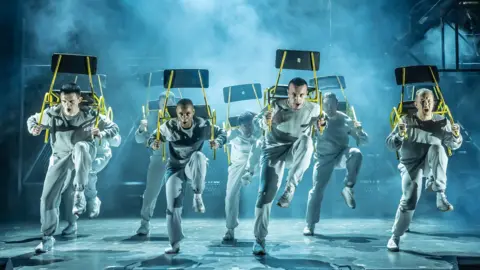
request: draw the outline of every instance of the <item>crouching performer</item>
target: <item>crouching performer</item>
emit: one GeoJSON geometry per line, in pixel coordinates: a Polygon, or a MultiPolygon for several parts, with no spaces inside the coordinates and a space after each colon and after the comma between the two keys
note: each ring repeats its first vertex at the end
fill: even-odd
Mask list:
{"type": "Polygon", "coordinates": [[[443,212],[452,211],[453,207],[448,201],[445,194],[447,181],[446,173],[448,162],[447,147],[453,150],[459,149],[463,141],[458,124],[451,125],[447,119],[440,115],[433,114],[434,102],[434,95],[432,91],[427,89],[418,89],[415,99],[416,114],[403,116],[386,141],[387,147],[393,151],[398,151],[400,164],[398,166],[402,180],[402,195],[393,226],[392,235],[388,242],[387,247],[389,251],[399,251],[400,238],[408,229],[417,204],[421,194],[423,177],[427,178],[425,190],[436,192],[436,204],[438,209],[443,212]]]}
{"type": "Polygon", "coordinates": [[[99,118],[98,127],[94,127],[98,113],[90,107],[80,105],[82,101],[81,90],[74,82],[62,86],[60,93],[61,104],[45,109],[42,116],[38,113],[28,118],[27,123],[28,130],[32,135],[37,136],[45,129],[50,129],[50,140],[54,159],[53,165],[48,168],[43,187],[40,204],[41,224],[41,230],[43,234],[42,242],[34,249],[38,253],[47,252],[53,248],[55,241],[53,237],[59,222],[58,206],[61,195],[69,186],[73,187],[73,196],[66,196],[73,201],[72,214],[78,217],[86,210],[85,188],[88,183],[88,175],[91,170],[92,163],[96,150],[95,143],[99,143],[93,138],[102,139],[111,139],[119,133],[119,127],[100,114],[99,118]],[[74,170],[73,186],[70,181],[68,175],[73,175],[74,170]]]}
{"type": "Polygon", "coordinates": [[[355,139],[357,146],[365,145],[368,141],[368,135],[364,132],[360,123],[352,119],[341,111],[337,111],[338,99],[334,93],[329,92],[324,95],[323,102],[326,118],[321,118],[321,124],[325,126],[322,134],[316,133],[315,152],[314,156],[316,160],[313,175],[313,187],[309,192],[306,217],[306,226],[303,232],[306,235],[314,235],[315,224],[319,222],[320,217],[321,205],[326,187],[335,168],[346,169],[346,174],[344,182],[345,186],[341,193],[348,207],[354,209],[356,206],[353,189],[362,163],[362,154],[358,148],[349,147],[349,136],[355,139]]]}
{"type": "Polygon", "coordinates": [[[170,155],[167,163],[165,176],[166,182],[166,194],[167,208],[166,213],[167,229],[171,247],[165,250],[165,253],[170,254],[178,253],[180,249],[180,242],[184,237],[181,225],[181,217],[183,206],[183,199],[187,182],[191,180],[191,185],[194,193],[193,204],[193,208],[196,212],[205,213],[205,207],[202,199],[202,195],[205,185],[205,180],[207,169],[207,158],[201,151],[205,140],[209,140],[210,146],[215,149],[223,146],[226,142],[226,135],[225,131],[217,126],[214,126],[214,140],[210,140],[211,136],[212,122],[195,116],[195,110],[192,101],[188,99],[181,99],[177,104],[176,111],[177,117],[170,120],[164,123],[160,126],[160,137],[157,141],[156,132],[153,133],[148,142],[152,149],[156,150],[160,149],[162,143],[168,142],[168,147],[170,155]]]}
{"type": "Polygon", "coordinates": [[[261,132],[254,125],[253,120],[256,114],[249,112],[245,112],[239,116],[239,128],[231,131],[228,135],[228,140],[231,147],[231,163],[228,169],[228,178],[225,202],[226,224],[227,230],[223,239],[225,241],[230,241],[234,240],[234,230],[239,224],[238,218],[239,214],[240,194],[242,185],[246,186],[250,184],[258,164],[260,157],[260,140],[261,132]]]}
{"type": "Polygon", "coordinates": [[[319,124],[319,118],[320,108],[318,104],[306,101],[307,95],[307,84],[305,80],[300,78],[293,78],[288,85],[288,99],[278,99],[272,102],[272,110],[264,109],[257,117],[258,124],[268,133],[262,146],[259,191],[255,211],[254,233],[256,240],[253,247],[253,254],[258,255],[266,255],[265,240],[268,233],[268,227],[272,202],[276,195],[281,183],[286,165],[289,169],[285,191],[277,204],[281,207],[288,207],[293,197],[295,189],[303,177],[304,173],[309,167],[313,150],[313,144],[311,136],[312,130],[312,125],[319,124]],[[271,123],[271,132],[268,124],[271,123]]]}

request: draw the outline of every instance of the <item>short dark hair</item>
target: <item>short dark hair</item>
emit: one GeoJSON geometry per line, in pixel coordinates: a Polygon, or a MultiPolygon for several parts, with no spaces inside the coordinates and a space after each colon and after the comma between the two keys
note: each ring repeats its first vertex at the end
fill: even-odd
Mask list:
{"type": "Polygon", "coordinates": [[[180,99],[177,103],[177,107],[180,106],[190,106],[194,107],[192,100],[184,98],[182,99],[180,99]]]}
{"type": "Polygon", "coordinates": [[[298,77],[293,78],[289,83],[288,85],[289,87],[292,83],[295,87],[301,87],[299,86],[307,85],[308,88],[308,85],[306,81],[307,80],[303,80],[305,79],[298,77]]]}
{"type": "Polygon", "coordinates": [[[334,99],[338,102],[338,99],[335,93],[331,92],[327,92],[325,93],[323,98],[325,99],[329,98],[334,99]]]}
{"type": "Polygon", "coordinates": [[[60,88],[60,93],[68,94],[75,93],[78,95],[81,95],[81,89],[76,83],[72,82],[62,85],[61,90],[60,88]]]}
{"type": "Polygon", "coordinates": [[[246,124],[251,123],[254,118],[256,115],[255,113],[248,111],[243,113],[239,116],[238,121],[240,125],[242,124],[246,124]]]}

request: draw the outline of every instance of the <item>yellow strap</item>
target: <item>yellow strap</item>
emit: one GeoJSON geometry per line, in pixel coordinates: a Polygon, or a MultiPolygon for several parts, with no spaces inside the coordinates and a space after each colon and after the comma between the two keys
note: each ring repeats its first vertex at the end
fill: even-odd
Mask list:
{"type": "Polygon", "coordinates": [[[346,102],[347,107],[347,111],[349,107],[349,103],[345,93],[344,88],[339,77],[340,76],[336,76],[336,78],[339,84],[341,92],[346,102]]]}
{"type": "Polygon", "coordinates": [[[150,110],[149,105],[150,93],[151,81],[152,77],[152,73],[149,73],[149,77],[148,81],[146,97],[146,110],[148,116],[150,110]]]}
{"type": "Polygon", "coordinates": [[[256,92],[256,89],[253,83],[252,85],[253,91],[255,96],[260,108],[261,111],[262,108],[261,103],[256,92]]]}
{"type": "Polygon", "coordinates": [[[112,121],[113,121],[114,117],[113,110],[111,107],[109,107],[107,113],[107,118],[112,121]]]}
{"type": "MultiPolygon", "coordinates": [[[[160,139],[161,132],[160,129],[161,123],[161,119],[163,119],[165,114],[166,111],[167,113],[167,103],[171,87],[173,79],[174,71],[175,70],[171,70],[169,78],[169,80],[167,88],[166,95],[164,103],[163,110],[162,110],[159,108],[157,116],[157,127],[156,140],[159,141],[160,139]]],[[[165,158],[165,155],[162,154],[164,158],[165,158]]]]}
{"type": "Polygon", "coordinates": [[[401,98],[398,110],[401,114],[403,111],[403,105],[404,95],[404,91],[406,80],[406,71],[405,67],[402,67],[402,87],[401,98]]]}
{"type": "Polygon", "coordinates": [[[229,87],[228,103],[227,104],[227,116],[226,120],[228,128],[232,127],[231,126],[231,123],[229,121],[230,110],[231,94],[231,87],[229,87]]]}
{"type": "Polygon", "coordinates": [[[209,108],[206,94],[203,83],[203,80],[201,75],[200,70],[198,70],[198,74],[200,82],[203,95],[205,103],[207,109],[207,113],[209,118],[212,119],[212,114],[211,116],[210,108],[209,108]]]}
{"type": "Polygon", "coordinates": [[[89,56],[86,57],[87,63],[87,68],[89,80],[90,87],[93,95],[95,96],[93,82],[91,71],[90,58],[89,56]]]}
{"type": "MultiPolygon", "coordinates": [[[[272,99],[275,95],[277,87],[279,83],[285,60],[287,55],[287,51],[284,51],[282,58],[281,64],[279,70],[279,71],[275,85],[272,90],[270,94],[272,99]]],[[[271,104],[270,99],[268,102],[268,111],[272,110],[271,109],[271,104]]],[[[269,131],[271,131],[271,126],[272,124],[270,120],[268,124],[269,128],[269,131]]]]}
{"type": "Polygon", "coordinates": [[[354,121],[357,121],[357,119],[354,107],[352,105],[351,108],[352,114],[354,121]]]}
{"type": "MultiPolygon", "coordinates": [[[[314,54],[313,52],[310,53],[312,66],[314,76],[315,86],[318,98],[318,100],[320,108],[319,118],[321,118],[323,115],[323,104],[322,95],[318,87],[318,79],[316,73],[315,63],[314,54]]],[[[325,127],[320,127],[320,134],[323,134],[324,128],[325,127]]]]}
{"type": "MultiPolygon", "coordinates": [[[[62,59],[62,55],[60,54],[59,56],[50,86],[48,93],[44,96],[44,100],[43,102],[39,120],[38,125],[41,125],[43,118],[45,107],[46,102],[49,101],[49,106],[52,106],[52,98],[54,83],[55,83],[59,68],[62,59]]],[[[47,129],[45,135],[44,143],[48,143],[49,129],[47,129]]]]}
{"type": "Polygon", "coordinates": [[[278,73],[276,82],[274,88],[272,90],[272,97],[274,97],[276,92],[276,89],[279,83],[280,79],[284,64],[287,55],[287,51],[284,51],[282,58],[281,64],[279,69],[279,73],[278,73]]]}
{"type": "Polygon", "coordinates": [[[103,96],[103,88],[100,75],[98,73],[97,75],[99,86],[101,96],[103,96]]]}
{"type": "Polygon", "coordinates": [[[156,140],[159,141],[160,139],[160,126],[161,110],[158,110],[157,117],[157,127],[156,140]]]}
{"type": "Polygon", "coordinates": [[[228,165],[231,165],[231,160],[230,149],[228,148],[228,144],[226,147],[227,155],[227,159],[228,165]]]}

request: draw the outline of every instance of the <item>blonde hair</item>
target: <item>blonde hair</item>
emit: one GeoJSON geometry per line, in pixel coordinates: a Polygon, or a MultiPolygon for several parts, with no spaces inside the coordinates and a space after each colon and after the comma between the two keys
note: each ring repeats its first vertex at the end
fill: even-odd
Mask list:
{"type": "Polygon", "coordinates": [[[422,88],[418,90],[417,90],[415,95],[415,99],[416,98],[427,93],[430,93],[434,98],[434,92],[431,90],[426,88],[422,88]]]}

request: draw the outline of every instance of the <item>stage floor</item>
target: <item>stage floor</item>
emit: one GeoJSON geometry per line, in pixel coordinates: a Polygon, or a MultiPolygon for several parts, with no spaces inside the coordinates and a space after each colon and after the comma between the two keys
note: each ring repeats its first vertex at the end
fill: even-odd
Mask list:
{"type": "MultiPolygon", "coordinates": [[[[15,269],[66,269],[70,270],[109,269],[183,269],[187,268],[210,269],[390,269],[480,269],[480,225],[465,227],[450,221],[415,220],[410,232],[402,238],[401,247],[402,251],[398,253],[387,252],[386,246],[392,221],[365,219],[326,219],[317,227],[315,237],[306,237],[301,234],[305,223],[298,219],[271,220],[267,243],[268,255],[264,257],[256,257],[252,255],[253,236],[253,220],[242,220],[236,231],[237,242],[233,243],[221,243],[225,228],[224,221],[219,219],[184,219],[184,233],[187,237],[182,243],[180,254],[174,256],[162,254],[168,243],[164,218],[152,220],[151,236],[147,238],[133,236],[140,220],[128,219],[97,219],[95,220],[79,220],[77,238],[56,237],[55,251],[41,255],[35,255],[33,249],[39,242],[39,224],[29,224],[1,225],[0,230],[0,265],[12,264],[15,269]]],[[[61,223],[59,232],[66,224],[61,223]]]]}

